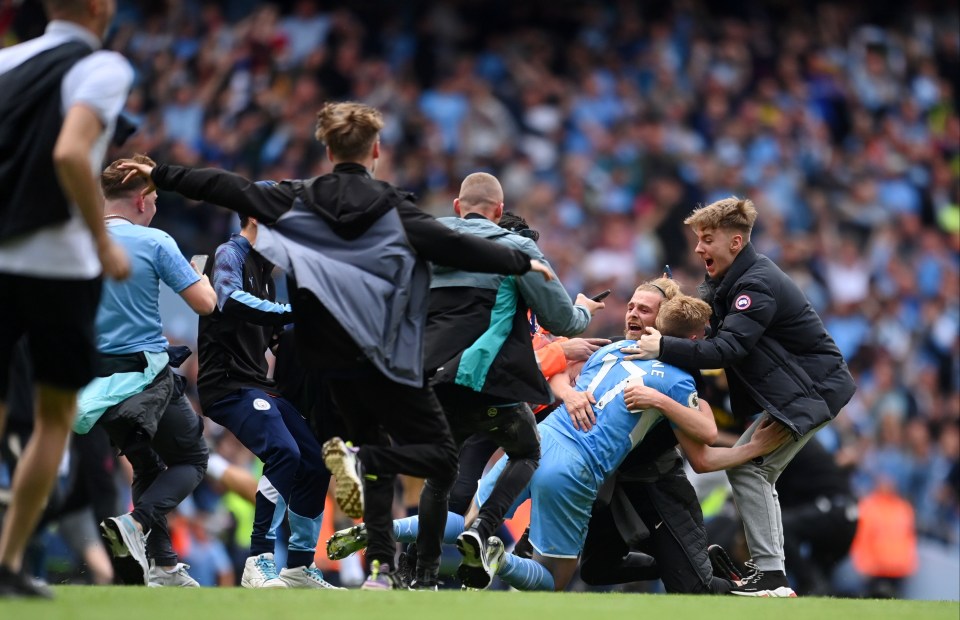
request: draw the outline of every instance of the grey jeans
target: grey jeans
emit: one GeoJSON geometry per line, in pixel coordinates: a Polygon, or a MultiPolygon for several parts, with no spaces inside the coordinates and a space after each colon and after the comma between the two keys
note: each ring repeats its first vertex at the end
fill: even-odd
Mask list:
{"type": "MultiPolygon", "coordinates": [[[[783,529],[779,502],[775,484],[780,475],[798,452],[827,423],[823,423],[795,441],[789,441],[761,459],[759,463],[751,461],[726,471],[732,487],[732,494],[743,523],[747,543],[752,559],[762,571],[785,571],[783,529]]],[[[736,445],[742,445],[749,442],[758,425],[769,416],[761,415],[742,435],[736,445]]]]}

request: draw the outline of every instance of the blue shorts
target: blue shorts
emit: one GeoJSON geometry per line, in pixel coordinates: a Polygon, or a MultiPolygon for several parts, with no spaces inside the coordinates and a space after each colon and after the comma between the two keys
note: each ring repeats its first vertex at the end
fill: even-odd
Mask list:
{"type": "MultiPolygon", "coordinates": [[[[548,432],[542,432],[540,464],[529,484],[520,495],[506,514],[506,518],[512,518],[517,508],[528,499],[532,499],[529,539],[535,550],[545,557],[570,558],[578,557],[583,547],[593,506],[599,487],[596,477],[575,447],[562,444],[548,432]]],[[[489,496],[497,479],[507,463],[509,457],[503,456],[480,481],[476,500],[481,507],[489,496]]]]}

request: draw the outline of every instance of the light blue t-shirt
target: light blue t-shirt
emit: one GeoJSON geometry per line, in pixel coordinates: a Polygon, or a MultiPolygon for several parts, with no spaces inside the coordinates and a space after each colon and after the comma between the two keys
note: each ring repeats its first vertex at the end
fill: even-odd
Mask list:
{"type": "Polygon", "coordinates": [[[110,354],[122,354],[138,352],[160,352],[166,349],[168,342],[163,335],[159,306],[160,282],[163,282],[178,294],[200,279],[171,237],[163,231],[118,220],[107,220],[108,231],[112,238],[124,248],[131,262],[131,276],[123,282],[105,279],[96,321],[98,351],[110,354]]]}
{"type": "Polygon", "coordinates": [[[538,426],[542,435],[567,444],[573,443],[584,456],[600,482],[619,466],[628,454],[656,424],[666,419],[658,409],[630,412],[623,399],[623,392],[629,382],[638,382],[655,389],[684,405],[693,407],[697,405],[696,387],[692,376],[683,370],[657,360],[625,361],[619,348],[634,345],[636,341],[628,340],[613,343],[596,351],[585,364],[577,381],[576,390],[593,392],[596,403],[593,407],[597,423],[588,433],[575,429],[564,405],[557,409],[538,426]]]}

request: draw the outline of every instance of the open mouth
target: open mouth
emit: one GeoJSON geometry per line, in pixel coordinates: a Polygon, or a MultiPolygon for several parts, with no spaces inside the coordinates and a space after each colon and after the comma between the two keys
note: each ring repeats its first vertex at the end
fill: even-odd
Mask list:
{"type": "Polygon", "coordinates": [[[643,330],[643,326],[641,324],[630,322],[632,323],[627,323],[627,330],[631,332],[638,332],[643,330]]]}
{"type": "Polygon", "coordinates": [[[704,259],[705,263],[705,267],[709,270],[713,265],[715,261],[711,258],[706,258],[704,259]]]}

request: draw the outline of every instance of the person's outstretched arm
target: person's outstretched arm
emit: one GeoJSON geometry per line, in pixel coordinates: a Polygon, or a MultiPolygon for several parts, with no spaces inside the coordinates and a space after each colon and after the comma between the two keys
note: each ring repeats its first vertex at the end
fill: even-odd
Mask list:
{"type": "Polygon", "coordinates": [[[544,279],[553,279],[552,271],[544,264],[531,258],[520,250],[510,248],[474,235],[462,234],[449,228],[428,214],[423,212],[410,201],[405,200],[397,207],[410,244],[421,257],[432,262],[466,271],[512,275],[524,274],[532,270],[540,272],[544,279]]]}
{"type": "Polygon", "coordinates": [[[282,215],[291,209],[295,196],[293,188],[289,182],[273,183],[261,183],[253,182],[237,174],[214,168],[193,168],[163,164],[153,166],[131,162],[119,164],[120,169],[130,170],[131,175],[138,174],[150,180],[151,185],[145,189],[144,193],[159,189],[176,192],[190,199],[209,202],[247,216],[253,217],[264,224],[272,224],[282,215]]]}

